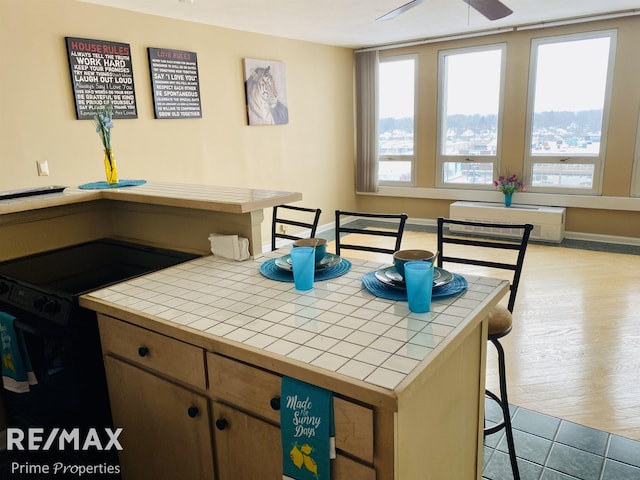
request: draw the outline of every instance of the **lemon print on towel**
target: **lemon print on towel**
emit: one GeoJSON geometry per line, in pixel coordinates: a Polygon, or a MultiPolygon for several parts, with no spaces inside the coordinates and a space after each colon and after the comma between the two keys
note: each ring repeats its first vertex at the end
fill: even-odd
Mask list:
{"type": "Polygon", "coordinates": [[[313,473],[315,478],[319,480],[317,463],[311,456],[313,449],[310,445],[305,443],[298,447],[297,443],[294,443],[292,449],[289,451],[291,460],[296,467],[300,469],[304,466],[309,472],[313,473]]]}
{"type": "Polygon", "coordinates": [[[5,368],[13,372],[15,371],[15,368],[12,359],[12,355],[11,353],[7,353],[3,356],[2,361],[3,365],[4,363],[5,368]]]}

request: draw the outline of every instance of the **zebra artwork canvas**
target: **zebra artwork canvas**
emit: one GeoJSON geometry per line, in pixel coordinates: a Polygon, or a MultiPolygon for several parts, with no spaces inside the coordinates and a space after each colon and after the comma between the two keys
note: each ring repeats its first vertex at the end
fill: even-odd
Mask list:
{"type": "Polygon", "coordinates": [[[283,62],[266,60],[249,59],[245,57],[244,62],[245,84],[247,115],[249,125],[264,125],[287,124],[289,119],[286,95],[285,67],[283,62]]]}

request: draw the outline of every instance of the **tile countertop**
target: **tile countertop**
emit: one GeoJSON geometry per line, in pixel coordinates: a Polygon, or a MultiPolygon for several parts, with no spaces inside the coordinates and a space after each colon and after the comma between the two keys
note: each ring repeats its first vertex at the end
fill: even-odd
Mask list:
{"type": "Polygon", "coordinates": [[[81,305],[109,315],[131,318],[135,316],[144,318],[147,326],[151,322],[179,327],[211,339],[221,339],[294,360],[384,389],[395,390],[419,364],[423,366],[436,357],[457,335],[480,322],[482,310],[497,302],[509,290],[507,281],[486,277],[465,276],[469,286],[465,292],[457,296],[433,301],[431,312],[420,314],[410,312],[406,302],[386,300],[374,296],[362,287],[361,276],[385,265],[361,260],[351,260],[352,268],[348,273],[334,279],[316,282],[312,290],[305,292],[295,291],[293,283],[270,280],[259,274],[260,263],[284,255],[282,251],[268,253],[259,258],[242,262],[207,256],[84,295],[81,299],[81,305]]]}
{"type": "Polygon", "coordinates": [[[69,186],[62,192],[10,199],[0,201],[0,214],[5,214],[104,199],[170,206],[233,213],[244,213],[260,210],[284,203],[291,203],[302,199],[302,193],[217,186],[151,182],[143,185],[117,188],[118,187],[96,190],[87,190],[69,186]]]}

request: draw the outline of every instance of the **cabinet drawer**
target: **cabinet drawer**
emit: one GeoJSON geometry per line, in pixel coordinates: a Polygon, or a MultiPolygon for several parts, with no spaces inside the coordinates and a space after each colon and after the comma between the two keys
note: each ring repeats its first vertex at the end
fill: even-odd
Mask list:
{"type": "MultiPolygon", "coordinates": [[[[248,412],[279,424],[280,411],[275,401],[280,399],[282,377],[218,355],[207,353],[208,372],[211,395],[216,398],[238,407],[248,412]]],[[[334,397],[334,416],[336,440],[336,447],[365,461],[373,464],[373,410],[340,398],[334,397]]]]}
{"type": "Polygon", "coordinates": [[[200,389],[206,389],[206,377],[204,367],[204,357],[202,349],[186,343],[103,315],[98,315],[101,341],[103,354],[111,353],[127,359],[135,364],[147,367],[165,375],[172,377],[200,389]]]}

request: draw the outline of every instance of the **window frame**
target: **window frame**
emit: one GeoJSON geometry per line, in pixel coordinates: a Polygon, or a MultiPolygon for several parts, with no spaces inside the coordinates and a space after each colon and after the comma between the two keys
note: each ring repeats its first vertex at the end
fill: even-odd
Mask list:
{"type": "MultiPolygon", "coordinates": [[[[418,76],[419,54],[403,54],[399,55],[392,55],[384,57],[380,57],[378,64],[396,61],[414,60],[414,83],[413,128],[413,155],[383,155],[378,152],[377,159],[379,168],[381,162],[403,162],[410,161],[411,167],[411,176],[410,181],[397,181],[381,180],[378,173],[378,184],[382,186],[416,187],[416,181],[417,136],[418,128],[417,116],[418,94],[418,76]]],[[[380,115],[378,107],[377,110],[377,122],[380,123],[380,115]]],[[[379,147],[379,131],[376,140],[379,147]]],[[[378,95],[380,95],[380,91],[378,86],[378,95]]],[[[378,105],[380,101],[378,97],[378,105]]]]}
{"type": "Polygon", "coordinates": [[[526,122],[524,149],[524,167],[527,190],[533,193],[552,193],[582,195],[598,195],[602,194],[603,175],[605,163],[607,135],[609,124],[615,65],[617,40],[617,28],[593,31],[566,34],[544,37],[532,38],[531,45],[527,99],[526,122]],[[602,121],[600,135],[600,147],[598,155],[574,155],[570,154],[556,155],[532,155],[533,122],[535,113],[534,108],[538,59],[538,46],[543,45],[600,38],[610,37],[609,52],[603,106],[602,121]],[[593,179],[591,188],[578,188],[551,186],[532,186],[533,166],[537,163],[576,165],[593,165],[593,179]]]}
{"type": "Polygon", "coordinates": [[[493,173],[500,171],[500,160],[501,156],[505,90],[506,84],[507,42],[499,42],[490,44],[441,50],[438,51],[438,97],[436,135],[436,159],[435,166],[436,170],[435,181],[436,188],[475,190],[486,190],[493,189],[493,183],[485,184],[453,183],[444,181],[444,164],[450,162],[459,163],[466,162],[491,164],[493,173]],[[501,51],[500,74],[496,143],[496,155],[447,155],[443,153],[444,143],[444,136],[447,130],[443,125],[446,95],[445,91],[447,76],[445,65],[446,57],[450,55],[492,51],[497,50],[501,51]]]}

